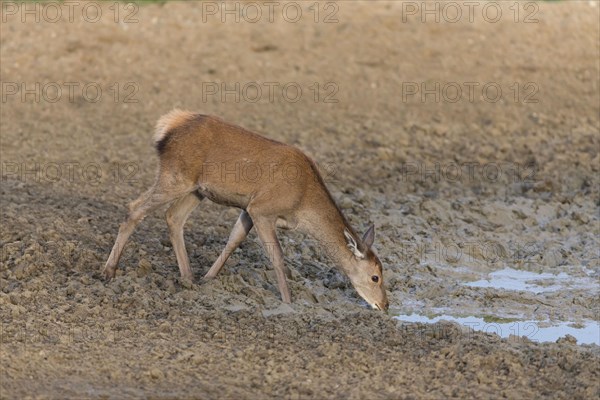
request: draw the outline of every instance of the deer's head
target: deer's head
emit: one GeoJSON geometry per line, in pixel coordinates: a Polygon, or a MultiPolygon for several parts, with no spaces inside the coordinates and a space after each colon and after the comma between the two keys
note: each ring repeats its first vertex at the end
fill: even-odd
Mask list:
{"type": "Polygon", "coordinates": [[[349,230],[345,229],[344,233],[346,240],[348,249],[350,253],[344,269],[350,280],[360,296],[370,304],[372,308],[380,310],[386,311],[389,307],[383,279],[383,270],[381,262],[371,247],[373,246],[375,232],[374,225],[371,225],[361,239],[355,237],[349,230]]]}

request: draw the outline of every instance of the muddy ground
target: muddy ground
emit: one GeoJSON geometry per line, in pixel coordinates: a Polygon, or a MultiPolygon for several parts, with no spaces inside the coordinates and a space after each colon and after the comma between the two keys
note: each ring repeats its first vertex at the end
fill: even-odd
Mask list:
{"type": "Polygon", "coordinates": [[[598,321],[599,233],[599,4],[586,1],[526,3],[503,3],[501,16],[481,2],[471,16],[464,5],[457,23],[455,10],[440,8],[439,14],[426,16],[418,3],[370,2],[302,3],[302,16],[293,8],[259,6],[261,15],[244,3],[229,3],[230,9],[243,11],[238,22],[217,3],[184,2],[133,6],[104,4],[99,16],[94,3],[60,8],[62,17],[43,5],[27,17],[23,3],[3,3],[0,45],[2,87],[0,156],[2,161],[0,307],[1,324],[0,389],[1,398],[369,398],[595,398],[600,394],[599,347],[574,344],[573,339],[544,344],[527,335],[505,339],[445,322],[429,325],[402,323],[392,315],[442,311],[459,315],[517,316],[540,321],[598,321]],[[224,245],[238,211],[204,202],[187,223],[186,238],[196,284],[181,283],[162,212],[149,216],[131,237],[115,280],[106,284],[99,275],[127,210],[125,206],[152,183],[157,162],[150,138],[157,117],[175,107],[212,113],[271,137],[299,146],[319,162],[331,191],[354,226],[361,231],[372,221],[377,227],[375,246],[383,261],[392,309],[390,315],[371,311],[313,241],[294,232],[280,235],[290,269],[293,305],[281,304],[274,274],[253,233],[214,282],[200,281],[224,245]],[[469,287],[463,284],[504,268],[591,278],[594,285],[541,293],[469,287]]]}

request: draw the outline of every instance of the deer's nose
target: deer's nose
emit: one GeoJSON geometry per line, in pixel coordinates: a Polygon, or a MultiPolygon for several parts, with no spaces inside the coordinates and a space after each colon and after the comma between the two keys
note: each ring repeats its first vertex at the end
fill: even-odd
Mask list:
{"type": "Polygon", "coordinates": [[[389,301],[387,300],[385,300],[385,304],[384,302],[382,306],[384,307],[382,308],[385,312],[386,311],[389,309],[389,301]]]}
{"type": "Polygon", "coordinates": [[[380,303],[376,303],[372,304],[372,307],[375,309],[383,311],[387,311],[389,308],[389,304],[388,300],[384,300],[386,301],[380,303]]]}

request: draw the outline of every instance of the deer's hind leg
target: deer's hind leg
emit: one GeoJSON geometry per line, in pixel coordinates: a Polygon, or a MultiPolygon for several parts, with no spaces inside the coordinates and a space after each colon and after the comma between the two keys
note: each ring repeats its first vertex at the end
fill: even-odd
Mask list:
{"type": "Polygon", "coordinates": [[[151,188],[140,197],[129,204],[129,212],[127,220],[120,225],[119,231],[114,245],[112,249],[103,271],[105,278],[111,280],[115,275],[117,266],[123,250],[128,240],[135,228],[145,217],[149,213],[161,206],[171,202],[176,199],[181,197],[196,189],[193,183],[182,182],[181,180],[176,180],[170,175],[159,174],[159,178],[152,188],[151,188]]]}
{"type": "Polygon", "coordinates": [[[197,207],[204,197],[197,192],[192,192],[175,201],[169,208],[166,213],[166,221],[169,228],[170,239],[172,243],[182,278],[191,281],[193,280],[193,274],[190,267],[189,260],[185,246],[183,231],[184,224],[193,210],[197,207]]]}

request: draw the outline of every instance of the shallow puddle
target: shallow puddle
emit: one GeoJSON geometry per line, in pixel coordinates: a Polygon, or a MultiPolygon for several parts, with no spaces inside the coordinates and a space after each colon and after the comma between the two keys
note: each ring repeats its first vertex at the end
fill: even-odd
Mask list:
{"type": "Polygon", "coordinates": [[[529,291],[535,293],[551,292],[559,290],[563,290],[589,288],[597,290],[598,286],[597,280],[590,276],[586,277],[574,277],[564,272],[556,274],[546,273],[538,273],[508,268],[489,273],[487,279],[464,283],[465,286],[521,291],[529,291]]]}
{"type": "Polygon", "coordinates": [[[507,338],[512,335],[519,337],[526,337],[530,340],[536,342],[554,342],[558,339],[568,334],[576,338],[578,344],[593,344],[600,345],[600,323],[595,321],[588,320],[580,323],[521,320],[490,317],[477,317],[473,316],[461,317],[456,317],[448,315],[440,315],[431,317],[417,314],[405,315],[401,314],[393,317],[401,321],[425,323],[434,323],[442,320],[454,322],[471,329],[488,333],[494,333],[504,338],[507,338]]]}

